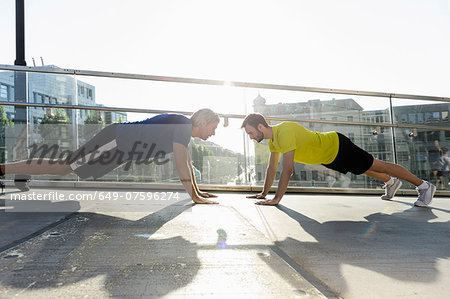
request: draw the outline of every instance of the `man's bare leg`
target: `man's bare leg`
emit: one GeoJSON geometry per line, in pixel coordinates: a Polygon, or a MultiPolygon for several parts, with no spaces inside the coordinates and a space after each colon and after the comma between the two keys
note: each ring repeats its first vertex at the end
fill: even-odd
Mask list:
{"type": "Polygon", "coordinates": [[[364,173],[364,174],[373,178],[375,178],[384,182],[385,183],[389,181],[392,178],[384,173],[381,173],[370,170],[369,170],[364,173]]]}
{"type": "Polygon", "coordinates": [[[33,160],[17,161],[19,162],[8,163],[0,166],[3,173],[6,174],[11,174],[34,175],[58,175],[62,176],[67,175],[73,173],[71,167],[64,161],[58,161],[47,159],[31,159],[33,160]]]}
{"type": "Polygon", "coordinates": [[[373,163],[369,170],[364,173],[369,176],[382,180],[383,182],[387,182],[390,179],[388,175],[390,175],[409,182],[416,186],[422,185],[423,181],[403,167],[399,165],[374,159],[373,163]]]}

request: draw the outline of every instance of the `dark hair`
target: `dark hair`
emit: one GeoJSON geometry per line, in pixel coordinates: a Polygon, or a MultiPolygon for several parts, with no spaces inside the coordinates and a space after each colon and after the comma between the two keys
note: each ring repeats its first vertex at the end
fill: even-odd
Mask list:
{"type": "Polygon", "coordinates": [[[257,128],[259,124],[261,124],[265,127],[269,127],[269,126],[263,115],[262,115],[258,113],[253,113],[248,115],[247,115],[242,124],[241,128],[243,128],[247,125],[257,128]]]}

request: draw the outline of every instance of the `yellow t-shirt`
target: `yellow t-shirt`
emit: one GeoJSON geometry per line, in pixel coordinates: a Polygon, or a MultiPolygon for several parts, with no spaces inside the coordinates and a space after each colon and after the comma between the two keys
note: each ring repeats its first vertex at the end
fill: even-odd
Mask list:
{"type": "Polygon", "coordinates": [[[272,127],[273,133],[273,140],[269,140],[269,148],[271,152],[279,152],[284,154],[295,149],[294,161],[299,163],[315,165],[320,164],[329,164],[334,161],[337,155],[339,147],[339,140],[336,132],[328,132],[324,133],[311,131],[299,124],[294,122],[283,122],[272,127]]]}

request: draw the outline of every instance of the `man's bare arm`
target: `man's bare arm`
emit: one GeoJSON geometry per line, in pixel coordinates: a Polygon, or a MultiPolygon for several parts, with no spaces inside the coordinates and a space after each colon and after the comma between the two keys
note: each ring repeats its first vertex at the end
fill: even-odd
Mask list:
{"type": "Polygon", "coordinates": [[[189,168],[190,174],[192,178],[193,187],[197,193],[200,193],[200,191],[196,182],[195,173],[193,169],[192,162],[189,152],[187,152],[187,156],[188,160],[187,164],[189,168]]]}
{"type": "Polygon", "coordinates": [[[187,163],[190,163],[189,154],[187,148],[183,145],[178,143],[174,143],[173,146],[174,157],[175,157],[176,168],[183,186],[190,196],[195,203],[216,203],[218,202],[211,201],[200,196],[195,188],[195,178],[191,174],[191,170],[187,163]]]}
{"type": "Polygon", "coordinates": [[[201,192],[197,184],[192,162],[189,152],[188,153],[188,166],[190,170],[191,176],[193,178],[192,182],[193,182],[194,189],[196,190],[197,194],[201,196],[202,197],[208,198],[212,197],[216,197],[218,196],[207,192],[201,192]]]}
{"type": "Polygon", "coordinates": [[[274,180],[278,164],[280,153],[278,152],[271,152],[267,169],[266,170],[266,175],[264,185],[262,192],[256,195],[248,196],[246,197],[249,198],[256,198],[260,199],[265,198],[265,197],[269,192],[274,180]]]}
{"type": "Polygon", "coordinates": [[[290,178],[293,172],[293,168],[294,160],[295,150],[293,150],[284,154],[283,155],[283,163],[282,161],[283,168],[276,193],[273,199],[272,200],[268,200],[257,202],[257,204],[268,205],[277,205],[281,200],[286,191],[288,185],[290,180],[290,178]]]}

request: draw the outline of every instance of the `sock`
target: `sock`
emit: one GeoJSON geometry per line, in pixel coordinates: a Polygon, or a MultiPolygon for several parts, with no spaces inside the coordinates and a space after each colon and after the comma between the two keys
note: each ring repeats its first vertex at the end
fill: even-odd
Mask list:
{"type": "Polygon", "coordinates": [[[390,180],[384,183],[388,186],[390,186],[395,183],[394,182],[393,178],[390,178],[390,180]]]}
{"type": "Polygon", "coordinates": [[[421,185],[417,186],[418,189],[424,189],[428,188],[428,185],[426,181],[423,181],[421,185]]]}

